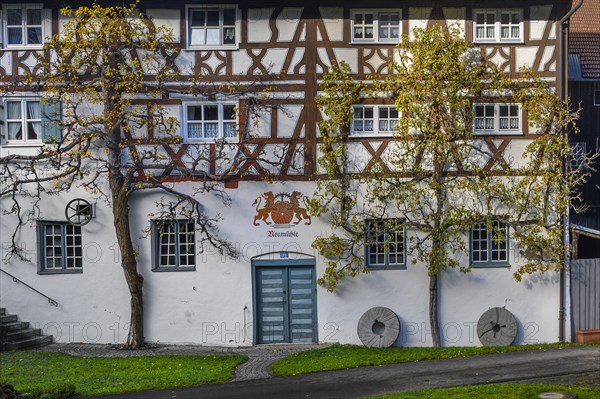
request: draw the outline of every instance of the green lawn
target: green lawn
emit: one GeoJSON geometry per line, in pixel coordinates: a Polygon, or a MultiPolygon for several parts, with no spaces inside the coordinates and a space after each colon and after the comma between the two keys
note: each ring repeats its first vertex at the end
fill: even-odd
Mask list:
{"type": "Polygon", "coordinates": [[[210,355],[198,356],[158,356],[119,358],[77,357],[51,352],[9,352],[0,354],[0,382],[11,384],[19,391],[48,390],[60,385],[73,384],[78,395],[93,395],[190,386],[229,381],[233,376],[234,367],[248,359],[242,355],[223,356],[210,355]]]}
{"type": "Polygon", "coordinates": [[[572,346],[574,344],[558,343],[556,344],[545,344],[499,347],[445,347],[441,348],[419,347],[414,348],[402,347],[380,348],[368,348],[363,346],[341,345],[334,345],[326,348],[311,350],[294,354],[275,362],[272,367],[273,373],[278,376],[293,375],[332,370],[345,369],[366,366],[371,366],[427,360],[464,357],[477,355],[565,347],[572,346]]]}
{"type": "Polygon", "coordinates": [[[386,399],[479,399],[483,398],[488,399],[536,399],[540,393],[551,391],[565,391],[577,394],[577,399],[596,399],[600,397],[600,389],[585,388],[548,385],[492,384],[494,385],[469,386],[452,388],[434,389],[429,389],[375,397],[371,398],[386,399]]]}

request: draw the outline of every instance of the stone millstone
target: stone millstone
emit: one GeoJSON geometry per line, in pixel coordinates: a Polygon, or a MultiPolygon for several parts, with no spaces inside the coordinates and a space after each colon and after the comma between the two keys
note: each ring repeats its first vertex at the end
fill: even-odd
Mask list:
{"type": "Polygon", "coordinates": [[[509,311],[504,308],[494,307],[483,313],[478,322],[477,329],[478,338],[484,346],[508,346],[512,344],[517,334],[517,324],[514,315],[509,311]]]}
{"type": "Polygon", "coordinates": [[[357,328],[357,332],[360,339],[363,344],[368,347],[381,347],[379,348],[390,347],[395,342],[399,335],[400,329],[400,323],[396,314],[391,310],[385,307],[374,307],[365,312],[360,319],[357,328]]]}

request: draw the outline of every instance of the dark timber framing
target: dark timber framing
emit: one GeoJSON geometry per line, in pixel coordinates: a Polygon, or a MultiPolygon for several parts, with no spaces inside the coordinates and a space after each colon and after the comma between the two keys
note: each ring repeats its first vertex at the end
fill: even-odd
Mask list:
{"type": "MultiPolygon", "coordinates": [[[[557,0],[509,1],[478,2],[474,1],[357,1],[350,4],[344,1],[302,2],[288,2],[285,6],[299,9],[300,17],[290,41],[283,41],[277,23],[284,15],[285,8],[275,1],[252,2],[243,0],[238,2],[232,1],[208,2],[208,4],[238,4],[241,16],[240,32],[235,32],[240,41],[238,49],[187,50],[186,7],[198,2],[175,2],[171,8],[180,12],[180,50],[174,54],[163,54],[168,66],[180,71],[179,87],[184,88],[192,76],[185,75],[175,63],[176,57],[182,52],[193,52],[194,65],[193,74],[206,76],[207,90],[214,90],[213,84],[224,86],[233,81],[242,84],[256,80],[257,76],[267,80],[263,83],[280,96],[265,101],[271,106],[271,130],[259,138],[244,139],[244,153],[249,154],[263,150],[268,144],[286,144],[286,152],[283,158],[283,164],[275,179],[285,181],[305,181],[317,178],[317,150],[318,144],[317,123],[320,116],[314,100],[322,74],[330,64],[341,61],[339,50],[355,52],[357,66],[356,79],[365,79],[370,75],[387,73],[387,63],[392,60],[394,48],[392,44],[362,43],[351,43],[350,13],[352,8],[400,8],[402,15],[402,34],[410,30],[410,10],[416,8],[429,12],[426,25],[446,25],[448,8],[460,9],[465,18],[465,38],[473,41],[473,8],[517,8],[523,10],[523,43],[477,43],[485,58],[498,60],[513,76],[518,69],[517,54],[519,48],[535,48],[535,57],[532,64],[542,77],[549,79],[555,87],[558,80],[559,33],[556,22],[569,8],[570,2],[557,0]],[[270,10],[268,25],[269,39],[261,42],[250,42],[249,11],[255,8],[270,10]],[[531,6],[552,6],[541,38],[530,39],[531,6]],[[291,132],[278,132],[278,109],[279,105],[302,106],[291,132]],[[322,13],[326,7],[338,7],[343,18],[341,39],[330,37],[322,13]],[[243,74],[235,74],[235,52],[245,53],[250,63],[243,74]],[[267,56],[272,49],[284,53],[278,70],[270,70],[267,56]],[[300,172],[294,169],[293,164],[297,151],[302,151],[303,166],[300,172]]],[[[527,131],[527,114],[522,117],[523,135],[481,136],[493,155],[484,169],[500,174],[509,172],[504,152],[515,140],[529,140],[534,136],[527,131]]],[[[30,68],[27,61],[38,51],[25,49],[15,50],[0,48],[0,60],[11,52],[10,68],[6,68],[0,63],[0,81],[12,79],[30,68]]],[[[149,128],[148,137],[140,139],[128,135],[131,150],[139,145],[153,144],[162,146],[174,165],[181,163],[187,144],[175,146],[160,142],[149,128]]],[[[394,138],[386,137],[350,138],[360,143],[371,157],[364,171],[374,164],[383,164],[382,154],[394,138]]],[[[250,159],[228,177],[227,187],[236,187],[242,173],[244,180],[257,181],[264,179],[267,171],[256,162],[250,159]],[[246,173],[252,169],[257,170],[257,174],[246,173]]],[[[54,0],[44,2],[44,7],[52,9],[52,33],[58,33],[58,9],[63,3],[54,0]]],[[[141,11],[170,7],[159,1],[147,0],[141,3],[141,11]]],[[[171,182],[202,179],[197,176],[184,178],[166,173],[161,179],[171,182]]],[[[181,105],[183,100],[170,98],[156,100],[157,104],[181,105]]],[[[240,126],[247,116],[246,103],[242,100],[240,104],[240,126]]],[[[206,144],[212,157],[216,155],[215,144],[206,144]]],[[[214,159],[210,164],[210,172],[215,173],[214,159]]],[[[108,1],[99,1],[104,5],[121,3],[108,1]]],[[[75,1],[73,7],[87,2],[75,1]]]]}

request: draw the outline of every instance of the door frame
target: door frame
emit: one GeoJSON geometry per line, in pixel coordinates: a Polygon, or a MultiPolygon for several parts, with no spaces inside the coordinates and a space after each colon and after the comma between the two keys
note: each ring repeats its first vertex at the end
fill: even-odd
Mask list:
{"type": "Polygon", "coordinates": [[[305,267],[312,267],[314,271],[312,278],[315,291],[313,306],[313,320],[314,342],[319,342],[318,331],[317,294],[316,293],[316,260],[314,256],[298,252],[281,251],[262,254],[251,258],[252,291],[253,321],[253,346],[258,345],[258,311],[257,292],[256,271],[257,267],[305,267]],[[287,258],[291,255],[295,256],[293,259],[287,258]]]}

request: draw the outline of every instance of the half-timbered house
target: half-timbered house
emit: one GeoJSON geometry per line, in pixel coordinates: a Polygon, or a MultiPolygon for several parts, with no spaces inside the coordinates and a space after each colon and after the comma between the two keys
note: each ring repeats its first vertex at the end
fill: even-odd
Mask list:
{"type": "MultiPolygon", "coordinates": [[[[218,197],[206,193],[201,203],[209,214],[221,214],[220,233],[236,246],[241,256],[233,260],[206,246],[201,251],[193,236],[194,225],[181,219],[169,234],[154,217],[155,204],[163,194],[154,191],[132,198],[130,228],[136,242],[140,272],[144,277],[145,339],[152,342],[240,345],[286,342],[327,342],[360,343],[356,327],[361,316],[372,307],[388,307],[400,318],[398,346],[426,346],[432,342],[428,321],[428,278],[426,269],[397,254],[388,268],[373,263],[372,272],[346,282],[333,294],[315,283],[325,266],[310,246],[315,236],[328,229],[327,221],[310,216],[303,200],[315,191],[319,135],[316,123],[320,117],[315,101],[322,75],[333,62],[346,61],[357,80],[386,73],[399,37],[417,27],[460,25],[466,39],[478,46],[483,57],[514,75],[522,65],[530,67],[557,89],[564,64],[561,49],[561,20],[571,8],[570,1],[544,0],[474,2],[466,0],[438,1],[263,1],[198,2],[141,0],[138,7],[148,18],[149,24],[164,25],[172,29],[178,51],[164,54],[164,61],[178,71],[180,83],[200,75],[210,77],[210,84],[246,84],[260,77],[269,90],[263,94],[263,106],[251,115],[247,111],[248,99],[215,95],[195,96],[178,93],[158,100],[171,115],[177,117],[182,144],[159,143],[157,132],[126,129],[137,146],[156,145],[172,165],[185,162],[186,144],[203,144],[207,147],[206,170],[222,174],[224,165],[210,158],[216,151],[215,138],[235,143],[241,139],[236,127],[248,119],[252,140],[244,142],[244,153],[280,153],[280,163],[270,165],[250,157],[221,184],[232,201],[227,208],[218,197]]],[[[24,225],[16,236],[31,260],[3,256],[0,277],[2,307],[32,322],[59,342],[118,343],[126,339],[130,296],[122,276],[110,208],[87,191],[77,189],[39,202],[39,220],[24,225]],[[74,198],[93,204],[92,220],[80,228],[66,222],[65,207],[74,198]]],[[[473,265],[467,254],[460,261],[474,269],[468,274],[450,270],[442,272],[440,325],[443,345],[479,345],[476,322],[489,308],[506,307],[517,320],[517,343],[554,342],[570,327],[563,316],[569,304],[560,276],[554,272],[516,282],[511,273],[522,260],[506,234],[500,256],[491,256],[491,239],[483,227],[478,239],[470,240],[471,249],[490,261],[473,265]]],[[[58,11],[61,1],[2,1],[0,21],[0,80],[6,82],[37,67],[36,54],[42,50],[46,38],[59,33],[64,22],[58,11]]],[[[38,93],[19,91],[0,96],[1,155],[36,152],[44,143],[43,114],[38,93]]],[[[486,162],[486,169],[502,169],[535,136],[518,104],[495,103],[481,109],[490,121],[481,140],[493,154],[486,162]],[[509,125],[500,124],[500,115],[511,118],[509,125]]],[[[386,149],[393,139],[389,127],[397,116],[389,105],[356,105],[355,117],[364,120],[363,131],[350,138],[361,157],[355,173],[367,172],[375,163],[385,162],[386,149]]],[[[170,184],[187,185],[192,193],[197,178],[183,178],[174,170],[161,176],[170,184]]],[[[1,218],[3,248],[9,243],[16,219],[4,213],[1,218]]],[[[405,235],[399,233],[394,248],[402,252],[405,235]]],[[[2,202],[3,212],[11,205],[2,202]]]]}

